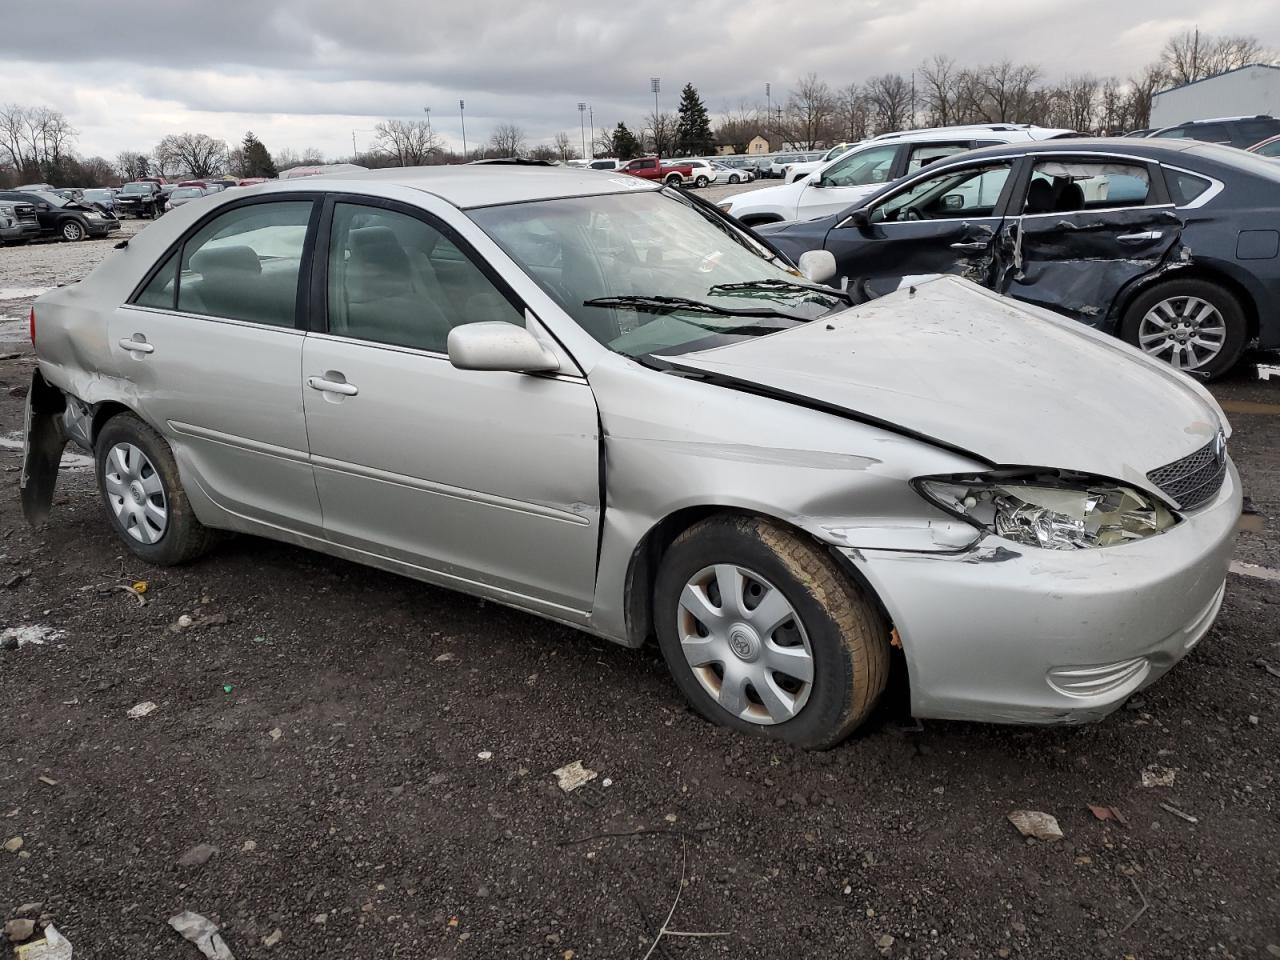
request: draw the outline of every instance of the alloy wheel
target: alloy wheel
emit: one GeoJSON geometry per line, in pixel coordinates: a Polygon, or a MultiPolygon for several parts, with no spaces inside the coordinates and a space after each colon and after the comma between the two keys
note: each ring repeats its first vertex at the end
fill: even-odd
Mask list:
{"type": "Polygon", "coordinates": [[[152,463],[139,447],[129,443],[118,443],[110,449],[104,463],[104,484],[108,501],[121,527],[133,538],[144,544],[153,544],[163,537],[168,525],[167,503],[161,478],[152,463]]]}
{"type": "Polygon", "coordinates": [[[67,221],[62,228],[62,234],[65,240],[74,242],[82,239],[84,232],[82,227],[77,223],[73,221],[67,221]]]}
{"type": "Polygon", "coordinates": [[[796,610],[782,592],[758,574],[736,564],[717,564],[700,569],[686,584],[679,598],[677,630],[682,652],[700,686],[725,710],[742,720],[769,726],[792,719],[805,707],[814,681],[814,659],[810,642],[796,610]]]}
{"type": "Polygon", "coordinates": [[[1226,321],[1220,310],[1208,301],[1196,296],[1175,296],[1158,302],[1142,317],[1138,332],[1138,343],[1145,352],[1180,369],[1191,370],[1201,368],[1218,356],[1225,344],[1227,333],[1226,321]]]}

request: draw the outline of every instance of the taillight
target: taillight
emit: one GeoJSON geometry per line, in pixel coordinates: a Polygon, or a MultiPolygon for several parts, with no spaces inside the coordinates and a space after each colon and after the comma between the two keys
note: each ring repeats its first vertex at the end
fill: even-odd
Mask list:
{"type": "Polygon", "coordinates": [[[35,313],[34,304],[31,308],[29,316],[29,333],[31,342],[33,346],[35,345],[36,331],[36,313],[35,313]]]}

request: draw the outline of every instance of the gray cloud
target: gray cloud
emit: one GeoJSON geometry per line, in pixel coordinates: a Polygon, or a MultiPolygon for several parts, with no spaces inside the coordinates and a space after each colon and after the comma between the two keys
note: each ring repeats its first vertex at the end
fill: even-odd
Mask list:
{"type": "Polygon", "coordinates": [[[1169,33],[1197,24],[1207,32],[1252,33],[1273,46],[1280,40],[1280,6],[1272,0],[1229,0],[1210,9],[1197,0],[1074,0],[825,0],[793,5],[771,0],[705,0],[681,4],[648,0],[515,0],[450,3],[407,0],[223,0],[219,3],[81,0],[71,22],[51,30],[48,11],[27,3],[6,12],[0,43],[0,96],[62,108],[82,131],[82,150],[112,152],[135,136],[153,136],[174,123],[235,137],[249,124],[264,137],[313,137],[283,145],[314,143],[334,152],[349,148],[351,134],[387,116],[421,116],[425,104],[442,133],[457,141],[457,98],[467,99],[469,140],[479,142],[493,123],[514,119],[535,139],[577,127],[577,101],[592,102],[598,125],[637,120],[652,107],[647,78],[663,77],[663,109],[673,108],[683,82],[694,82],[714,113],[745,100],[761,101],[766,80],[781,100],[788,85],[812,70],[836,87],[891,70],[905,73],[936,52],[973,64],[1008,58],[1036,63],[1048,77],[1084,72],[1126,77],[1151,60],[1169,33]],[[130,115],[101,117],[116,104],[130,115]]]}

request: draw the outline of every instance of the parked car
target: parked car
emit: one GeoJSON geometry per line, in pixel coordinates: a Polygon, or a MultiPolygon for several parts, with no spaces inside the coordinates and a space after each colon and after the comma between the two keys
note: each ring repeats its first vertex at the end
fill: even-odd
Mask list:
{"type": "Polygon", "coordinates": [[[1184,140],[1084,139],[1016,144],[981,150],[944,161],[839,213],[813,221],[760,228],[770,241],[794,257],[808,250],[825,249],[835,256],[841,275],[875,296],[926,275],[954,273],[972,278],[1001,293],[1061,313],[1140,347],[1153,357],[1211,380],[1230,370],[1250,341],[1280,348],[1280,166],[1237,149],[1184,140]]]}
{"type": "Polygon", "coordinates": [[[1267,115],[1230,117],[1190,121],[1159,129],[1149,134],[1150,138],[1185,138],[1229,145],[1245,149],[1280,134],[1280,120],[1267,115]]]}
{"type": "Polygon", "coordinates": [[[786,167],[783,178],[786,182],[790,183],[807,176],[827,163],[838,158],[861,144],[857,143],[839,143],[829,149],[817,159],[790,163],[786,167]]]}
{"type": "Polygon", "coordinates": [[[668,185],[676,186],[694,183],[694,170],[691,164],[668,161],[662,161],[652,156],[631,160],[619,169],[627,174],[641,179],[659,181],[668,185]]]}
{"type": "Polygon", "coordinates": [[[620,169],[624,165],[625,161],[611,158],[598,158],[588,161],[587,165],[590,169],[607,171],[620,169]]]}
{"type": "Polygon", "coordinates": [[[6,199],[0,194],[0,246],[21,245],[39,237],[41,230],[37,216],[35,203],[27,200],[6,199]]]}
{"type": "Polygon", "coordinates": [[[96,188],[83,191],[81,201],[87,204],[95,205],[104,211],[115,215],[115,194],[108,188],[96,188]]]}
{"type": "Polygon", "coordinates": [[[40,231],[39,236],[56,237],[69,242],[105,236],[121,227],[115,217],[87,204],[65,199],[57,194],[40,191],[25,192],[13,191],[0,191],[0,203],[29,203],[34,207],[40,231]]]}
{"type": "Polygon", "coordinates": [[[752,182],[755,178],[754,170],[741,166],[735,166],[719,160],[712,160],[711,162],[717,173],[716,182],[735,184],[746,182],[752,182]]]}
{"type": "Polygon", "coordinates": [[[164,211],[165,194],[161,186],[153,180],[147,179],[132,182],[125,184],[115,199],[119,216],[132,215],[139,218],[146,217],[154,219],[164,211]]]}
{"type": "MultiPolygon", "coordinates": [[[[709,185],[714,182],[728,182],[728,178],[731,172],[736,173],[728,168],[718,166],[712,161],[702,158],[680,158],[669,161],[669,165],[682,166],[686,165],[692,168],[692,174],[693,186],[701,188],[709,185]]],[[[741,181],[742,177],[738,173],[738,180],[741,181]]]]}
{"type": "Polygon", "coordinates": [[[1073,135],[1072,131],[1011,124],[991,124],[920,130],[882,135],[861,145],[830,162],[800,181],[729,197],[719,205],[747,225],[817,218],[841,211],[866,198],[884,185],[940,159],[986,145],[1044,140],[1073,135]]]}
{"type": "Polygon", "coordinates": [[[1250,152],[1272,159],[1280,159],[1280,135],[1277,135],[1254,145],[1248,149],[1250,152]]]}
{"type": "Polygon", "coordinates": [[[775,158],[770,167],[771,175],[784,180],[789,180],[788,173],[793,165],[800,164],[815,163],[821,161],[824,154],[820,151],[816,152],[811,151],[786,155],[782,157],[775,158]]]}
{"type": "Polygon", "coordinates": [[[67,438],[93,453],[104,515],[125,548],[142,561],[164,565],[195,559],[223,528],[282,540],[514,606],[631,647],[655,634],[677,685],[697,710],[717,722],[813,748],[838,743],[874,709],[897,645],[917,716],[1038,723],[1096,720],[1165,673],[1208,632],[1221,604],[1242,500],[1224,413],[1200,384],[1091,329],[949,277],[850,310],[846,295],[818,284],[835,270],[829,253],[802,258],[803,276],[696,194],[582,171],[448,166],[318,179],[214,196],[164,217],[86,277],[38,298],[31,320],[38,365],[31,382],[20,494],[26,516],[37,523],[48,514],[67,438]]]}
{"type": "Polygon", "coordinates": [[[170,194],[165,206],[165,210],[171,210],[182,206],[191,201],[218,191],[191,186],[187,187],[180,186],[170,194]]]}

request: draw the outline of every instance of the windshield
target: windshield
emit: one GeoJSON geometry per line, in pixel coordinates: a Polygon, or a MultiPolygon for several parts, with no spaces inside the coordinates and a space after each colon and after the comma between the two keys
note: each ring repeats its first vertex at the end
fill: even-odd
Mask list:
{"type": "Polygon", "coordinates": [[[62,207],[68,204],[68,199],[60,195],[54,193],[43,191],[33,191],[33,195],[55,207],[62,207]]]}
{"type": "Polygon", "coordinates": [[[152,184],[148,183],[129,183],[124,186],[122,192],[126,194],[134,195],[139,194],[147,194],[151,192],[152,188],[152,184]]]}
{"type": "Polygon", "coordinates": [[[839,295],[804,288],[802,278],[774,261],[768,250],[709,211],[703,210],[679,191],[665,190],[531,202],[471,210],[468,215],[590,335],[616,352],[636,358],[704,349],[792,327],[846,305],[839,295]],[[686,304],[653,303],[651,298],[681,298],[686,304]],[[752,316],[724,315],[720,311],[754,311],[752,316]],[[606,306],[586,302],[610,297],[606,306]],[[726,290],[724,285],[746,285],[726,290]]]}
{"type": "Polygon", "coordinates": [[[179,199],[199,197],[203,195],[203,191],[198,188],[181,188],[172,192],[171,199],[179,199]]]}

